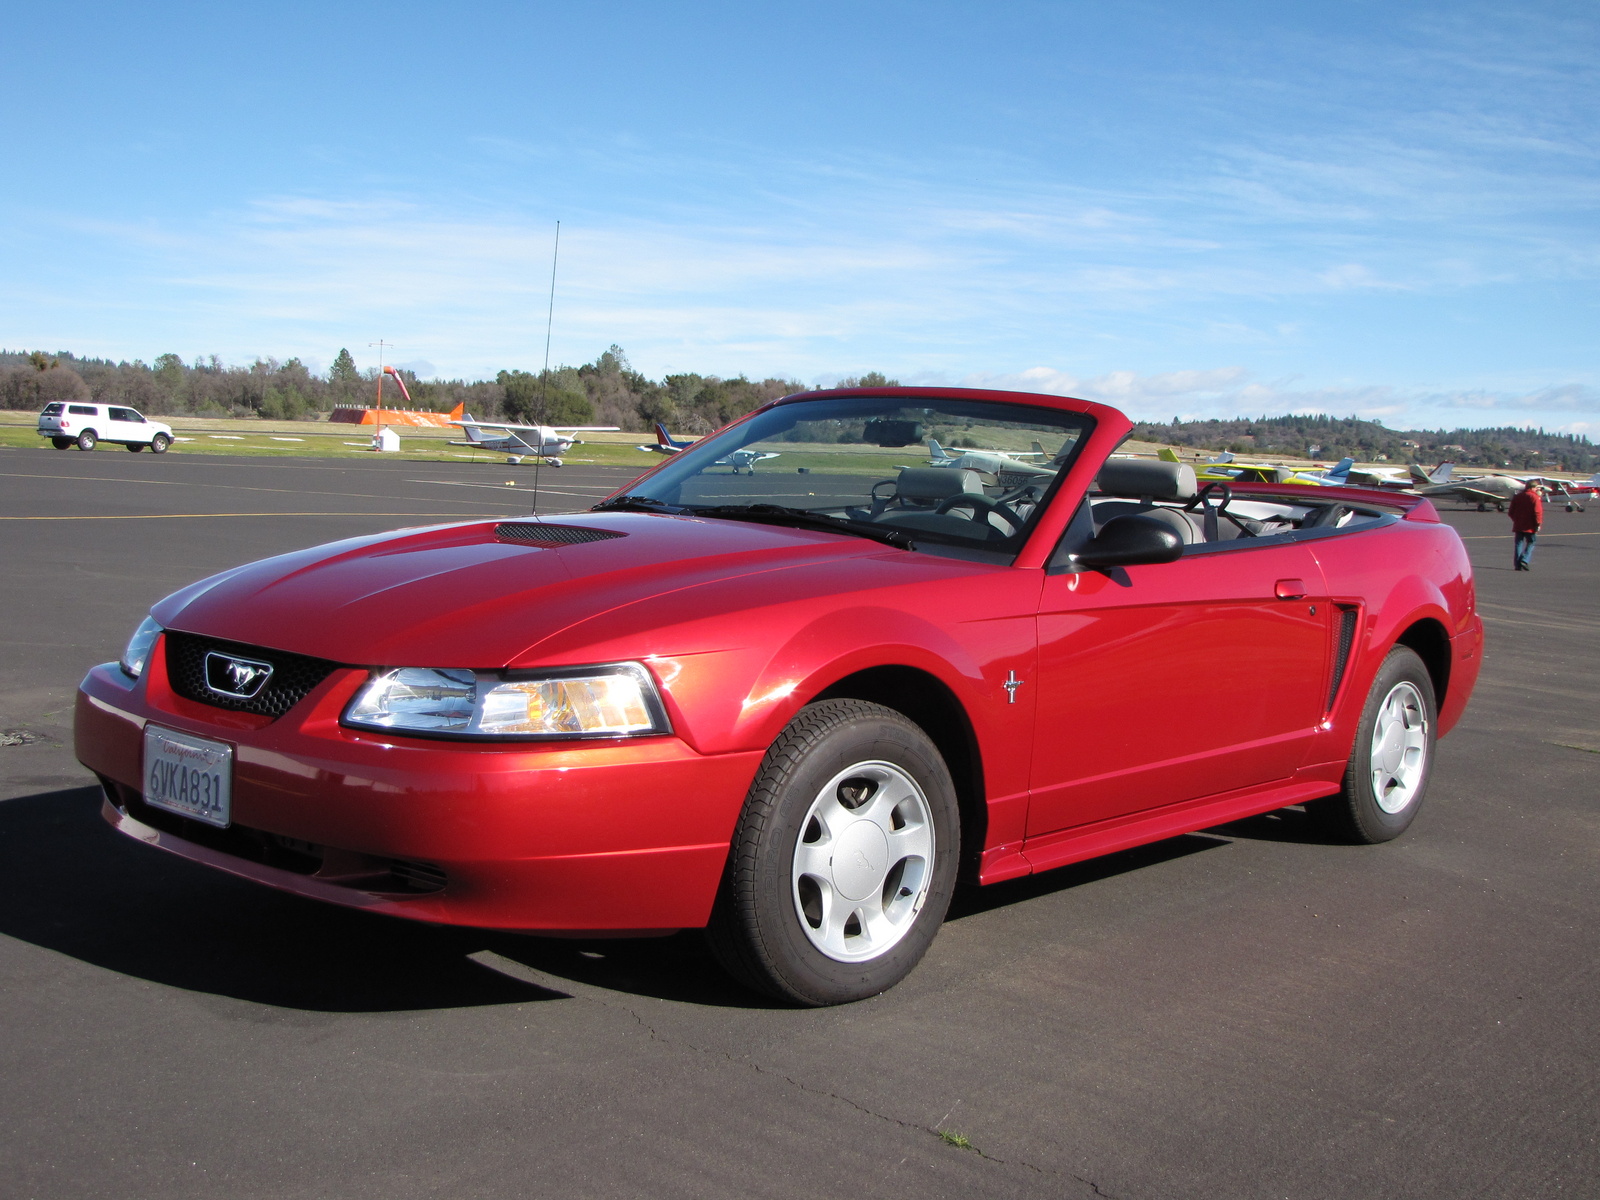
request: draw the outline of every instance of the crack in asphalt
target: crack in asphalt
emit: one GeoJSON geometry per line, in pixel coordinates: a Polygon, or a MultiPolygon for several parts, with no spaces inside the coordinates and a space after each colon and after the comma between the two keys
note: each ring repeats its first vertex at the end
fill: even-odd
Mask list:
{"type": "MultiPolygon", "coordinates": [[[[728,1051],[707,1047],[662,1033],[633,1006],[599,995],[593,986],[550,975],[492,952],[482,952],[471,957],[501,972],[543,977],[530,981],[549,989],[553,982],[572,990],[569,994],[604,1008],[627,1014],[648,1036],[651,1041],[674,1051],[688,1050],[699,1056],[721,1060],[782,1081],[806,1094],[840,1102],[871,1118],[943,1141],[938,1126],[945,1118],[933,1126],[906,1120],[875,1110],[846,1095],[812,1086],[784,1072],[767,1067],[752,1059],[739,1057],[728,1051]]],[[[1039,1166],[1026,1160],[1000,1158],[970,1144],[959,1149],[996,1165],[1025,1169],[1038,1175],[1070,1179],[1090,1189],[1094,1196],[1112,1200],[1117,1198],[1093,1181],[1069,1172],[1039,1166]]]]}

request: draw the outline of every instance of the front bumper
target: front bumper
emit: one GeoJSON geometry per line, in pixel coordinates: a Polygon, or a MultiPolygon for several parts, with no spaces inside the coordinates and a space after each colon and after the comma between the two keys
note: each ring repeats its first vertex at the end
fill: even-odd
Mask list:
{"type": "Polygon", "coordinates": [[[735,824],[761,753],[701,755],[675,737],[561,743],[480,745],[377,734],[340,727],[337,717],[368,673],[339,669],[277,721],[192,703],[167,688],[163,644],[159,642],[140,681],[129,680],[113,662],[92,668],[78,689],[75,731],[76,755],[106,786],[106,820],[132,837],[181,856],[306,897],[422,920],[492,928],[554,932],[640,932],[702,926],[708,921],[735,824]],[[228,742],[235,747],[231,827],[220,831],[142,804],[142,734],[146,722],[228,742]]]}

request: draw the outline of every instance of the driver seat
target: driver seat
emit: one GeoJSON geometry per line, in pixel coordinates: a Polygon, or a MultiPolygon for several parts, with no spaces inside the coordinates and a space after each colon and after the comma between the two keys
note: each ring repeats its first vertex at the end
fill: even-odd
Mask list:
{"type": "Polygon", "coordinates": [[[1204,534],[1190,514],[1171,508],[1156,507],[1156,500],[1189,501],[1197,495],[1197,478],[1190,464],[1145,459],[1110,459],[1102,467],[1096,479],[1097,490],[1110,499],[1091,501],[1091,510],[1097,534],[1110,520],[1127,515],[1139,515],[1158,520],[1172,528],[1187,546],[1204,540],[1204,534]]]}

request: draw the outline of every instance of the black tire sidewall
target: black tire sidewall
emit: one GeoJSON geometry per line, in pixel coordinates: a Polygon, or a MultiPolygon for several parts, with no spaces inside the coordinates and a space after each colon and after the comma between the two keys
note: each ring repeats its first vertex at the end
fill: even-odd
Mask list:
{"type": "Polygon", "coordinates": [[[1413,821],[1425,798],[1434,762],[1437,733],[1437,704],[1431,676],[1419,656],[1407,647],[1395,646],[1389,653],[1380,667],[1365,702],[1348,766],[1341,798],[1345,803],[1356,834],[1361,840],[1372,843],[1390,840],[1403,832],[1413,821]],[[1399,812],[1390,814],[1381,808],[1372,787],[1370,760],[1373,735],[1381,706],[1394,687],[1401,682],[1411,683],[1422,697],[1426,714],[1427,730],[1422,780],[1412,801],[1399,812]]]}
{"type": "Polygon", "coordinates": [[[735,862],[744,850],[752,871],[729,879],[737,895],[727,897],[744,914],[744,937],[753,941],[746,962],[756,970],[758,986],[803,1004],[820,1005],[843,1003],[879,994],[905,977],[923,957],[941,925],[953,891],[959,861],[960,821],[954,786],[941,755],[919,727],[894,710],[860,701],[829,701],[804,709],[785,736],[804,729],[806,718],[824,717],[827,723],[813,736],[802,735],[777,754],[770,754],[754,784],[734,845],[735,862]],[[924,791],[931,815],[935,842],[934,862],[928,892],[909,932],[881,957],[858,963],[839,962],[818,951],[802,929],[793,899],[792,863],[804,819],[824,785],[847,766],[866,761],[888,761],[908,773],[924,791]]]}

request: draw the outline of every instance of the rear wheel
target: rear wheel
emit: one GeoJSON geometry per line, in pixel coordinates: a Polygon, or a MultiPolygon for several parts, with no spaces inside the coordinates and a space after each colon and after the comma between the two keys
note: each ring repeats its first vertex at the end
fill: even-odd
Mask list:
{"type": "Polygon", "coordinates": [[[96,434],[92,431],[87,430],[79,434],[76,440],[77,448],[82,451],[93,451],[98,441],[96,434]]]}
{"type": "Polygon", "coordinates": [[[144,444],[136,443],[126,443],[125,448],[131,452],[140,452],[145,448],[144,444]]]}
{"type": "Polygon", "coordinates": [[[171,443],[170,437],[163,433],[156,433],[150,443],[150,447],[153,453],[160,454],[166,452],[171,443]]]}
{"type": "Polygon", "coordinates": [[[1436,700],[1431,678],[1421,659],[1407,647],[1397,646],[1388,653],[1372,685],[1363,711],[1341,793],[1307,806],[1329,834],[1347,842],[1376,843],[1395,838],[1409,826],[1423,801],[1433,761],[1437,718],[1436,700]]]}
{"type": "Polygon", "coordinates": [[[752,987],[791,1002],[815,1006],[850,1002],[879,994],[905,977],[923,956],[941,924],[953,890],[959,853],[960,825],[954,787],[944,761],[924,732],[899,712],[871,703],[843,698],[805,707],[769,750],[749,794],[733,840],[728,867],[708,935],[714,953],[730,973],[752,987]]]}
{"type": "Polygon", "coordinates": [[[74,439],[70,437],[62,437],[58,436],[51,439],[52,446],[58,450],[64,450],[74,445],[74,439]]]}

